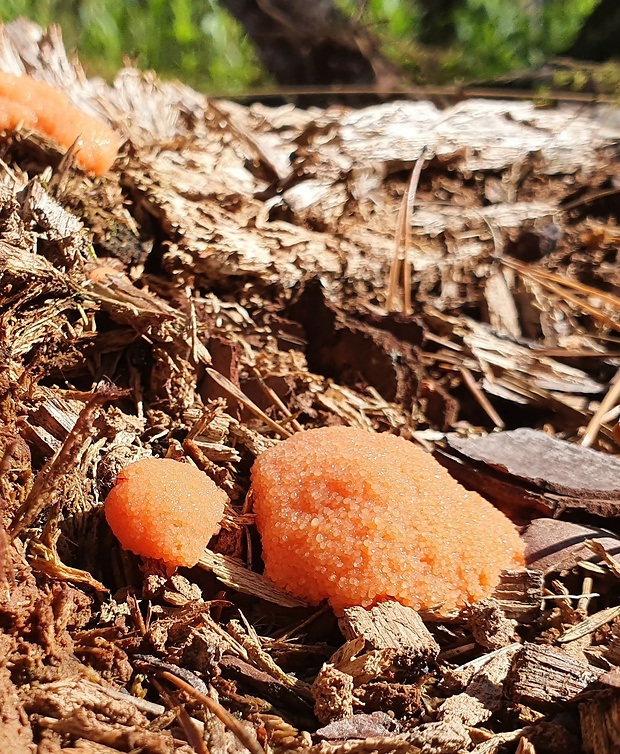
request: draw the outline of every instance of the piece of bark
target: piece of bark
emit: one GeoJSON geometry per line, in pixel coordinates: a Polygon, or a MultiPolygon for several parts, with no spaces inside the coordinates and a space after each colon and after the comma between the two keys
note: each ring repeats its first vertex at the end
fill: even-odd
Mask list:
{"type": "Polygon", "coordinates": [[[490,650],[495,650],[514,643],[517,639],[515,632],[516,622],[508,619],[498,601],[493,598],[488,598],[469,606],[467,613],[467,626],[476,642],[483,647],[490,650]]]}
{"type": "Polygon", "coordinates": [[[513,658],[519,647],[513,646],[495,654],[473,677],[467,686],[465,692],[448,697],[439,708],[439,715],[442,720],[458,721],[466,726],[474,727],[490,719],[492,715],[500,711],[505,704],[503,689],[505,679],[510,669],[513,658]]]}
{"type": "Polygon", "coordinates": [[[583,751],[587,754],[617,754],[620,750],[620,693],[616,690],[610,690],[595,695],[583,702],[579,706],[583,751]]]}
{"type": "Polygon", "coordinates": [[[508,509],[529,508],[557,516],[565,510],[582,510],[598,516],[612,517],[620,514],[620,460],[613,456],[558,439],[543,432],[527,428],[495,433],[482,438],[466,439],[456,436],[448,436],[449,451],[437,453],[438,459],[465,485],[480,492],[501,508],[508,509]]]}
{"type": "Polygon", "coordinates": [[[368,683],[356,689],[355,696],[364,711],[369,712],[390,710],[398,719],[409,719],[422,713],[423,707],[421,702],[423,689],[419,684],[402,684],[389,681],[379,681],[368,683]]]}
{"type": "Polygon", "coordinates": [[[533,521],[525,530],[522,535],[525,545],[525,561],[529,568],[543,572],[555,570],[570,570],[582,561],[600,562],[600,560],[585,543],[589,540],[595,540],[601,544],[610,555],[620,563],[620,539],[613,533],[601,528],[581,525],[549,518],[541,518],[533,521]]]}
{"type": "Polygon", "coordinates": [[[347,642],[332,658],[331,662],[340,670],[353,676],[356,686],[372,681],[388,672],[396,672],[407,677],[416,676],[427,671],[436,658],[440,648],[416,611],[397,602],[382,602],[370,609],[359,607],[346,608],[339,623],[347,642]]]}
{"type": "Polygon", "coordinates": [[[263,576],[251,571],[235,558],[205,549],[198,563],[200,567],[213,572],[224,584],[242,593],[249,594],[284,607],[306,607],[307,603],[283,591],[263,576]]]}
{"type": "Polygon", "coordinates": [[[228,655],[222,658],[219,664],[225,677],[230,677],[248,687],[276,705],[310,717],[311,707],[292,690],[283,683],[277,680],[270,675],[239,658],[228,655]]]}
{"type": "Polygon", "coordinates": [[[399,732],[398,725],[390,716],[383,712],[374,712],[370,714],[357,714],[331,723],[317,730],[315,734],[329,740],[364,739],[381,736],[392,735],[399,732]]]}
{"type": "Polygon", "coordinates": [[[620,665],[620,622],[616,621],[612,624],[611,634],[608,640],[605,655],[606,660],[616,666],[620,665]]]}
{"type": "Polygon", "coordinates": [[[523,624],[531,623],[536,619],[540,611],[542,597],[543,575],[536,570],[523,569],[503,571],[500,575],[500,581],[491,596],[498,601],[507,618],[511,619],[523,624]]]}
{"type": "MultiPolygon", "coordinates": [[[[330,664],[324,664],[313,683],[311,690],[315,701],[314,712],[317,718],[323,725],[327,725],[335,721],[353,717],[353,678],[348,674],[340,671],[330,664]]],[[[334,737],[339,738],[353,737],[344,735],[334,737]]],[[[382,735],[382,733],[374,733],[371,735],[382,735]]],[[[329,738],[334,736],[325,735],[324,737],[329,738]]]]}
{"type": "Polygon", "coordinates": [[[410,736],[411,742],[422,749],[423,754],[462,754],[463,750],[468,750],[471,742],[467,729],[457,720],[452,720],[427,723],[420,726],[410,736]]]}
{"type": "Polygon", "coordinates": [[[546,711],[552,710],[559,705],[572,699],[584,690],[587,686],[598,678],[602,671],[596,669],[571,657],[563,651],[547,645],[525,644],[515,657],[507,681],[509,695],[514,703],[529,706],[535,710],[546,711]]]}
{"type": "Polygon", "coordinates": [[[572,721],[574,717],[567,715],[562,715],[551,721],[543,720],[524,729],[523,733],[534,747],[536,754],[583,754],[578,738],[563,725],[560,720],[564,721],[566,725],[572,728],[572,721]]]}
{"type": "Polygon", "coordinates": [[[287,311],[288,316],[303,325],[307,341],[306,352],[309,368],[314,372],[333,378],[341,384],[355,387],[362,379],[373,387],[388,401],[407,403],[413,399],[422,380],[422,371],[415,347],[372,320],[364,321],[349,314],[328,299],[325,288],[317,280],[307,283],[287,311]]]}

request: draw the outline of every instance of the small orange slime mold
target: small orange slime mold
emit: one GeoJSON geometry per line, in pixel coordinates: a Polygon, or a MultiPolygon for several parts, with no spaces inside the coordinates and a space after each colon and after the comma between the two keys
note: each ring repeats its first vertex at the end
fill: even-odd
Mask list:
{"type": "Polygon", "coordinates": [[[477,493],[463,489],[432,456],[402,438],[346,427],[330,427],[299,432],[261,455],[252,468],[252,490],[257,526],[261,535],[266,576],[289,593],[315,603],[327,598],[337,613],[347,606],[370,604],[392,598],[417,610],[434,608],[445,614],[488,596],[498,583],[501,570],[523,567],[523,544],[512,522],[477,493]]]}
{"type": "Polygon", "coordinates": [[[191,566],[196,564],[209,540],[217,532],[228,497],[206,474],[193,466],[170,459],[147,458],[128,465],[119,473],[115,485],[106,497],[104,509],[108,523],[123,547],[139,555],[162,560],[168,567],[191,566]]]}
{"type": "Polygon", "coordinates": [[[98,175],[105,173],[113,164],[120,146],[120,140],[117,134],[103,122],[74,106],[67,95],[55,87],[26,75],[16,76],[0,71],[0,130],[14,130],[21,127],[39,131],[53,139],[63,147],[68,148],[77,140],[76,160],[82,167],[98,175]]]}

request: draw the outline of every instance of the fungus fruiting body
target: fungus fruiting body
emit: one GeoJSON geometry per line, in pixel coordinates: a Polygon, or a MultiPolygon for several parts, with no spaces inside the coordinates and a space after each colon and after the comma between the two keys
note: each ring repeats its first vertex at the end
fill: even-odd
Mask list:
{"type": "Polygon", "coordinates": [[[390,598],[417,609],[438,609],[445,613],[488,596],[497,584],[501,570],[523,566],[523,546],[512,522],[478,494],[462,488],[432,456],[405,440],[388,434],[376,434],[346,427],[331,427],[300,432],[262,454],[252,469],[252,492],[258,528],[261,535],[266,576],[288,592],[315,603],[327,598],[336,611],[350,605],[366,605],[390,598]]]}
{"type": "Polygon", "coordinates": [[[4,72],[0,72],[0,130],[14,130],[20,127],[40,131],[56,141],[61,146],[68,148],[76,144],[75,159],[82,167],[98,175],[105,173],[111,166],[115,159],[120,145],[120,140],[116,133],[99,119],[86,113],[73,105],[65,93],[46,83],[26,75],[17,76],[4,72]]]}
{"type": "Polygon", "coordinates": [[[142,556],[160,559],[169,567],[195,565],[209,540],[216,532],[222,518],[227,497],[206,474],[193,466],[170,459],[147,458],[128,465],[118,474],[115,485],[105,499],[105,516],[112,530],[124,548],[142,556]]]}

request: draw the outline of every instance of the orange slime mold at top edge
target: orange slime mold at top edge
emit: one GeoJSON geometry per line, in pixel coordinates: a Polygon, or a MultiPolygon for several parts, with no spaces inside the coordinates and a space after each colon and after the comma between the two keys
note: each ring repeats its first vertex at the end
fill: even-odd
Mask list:
{"type": "Polygon", "coordinates": [[[27,127],[38,130],[56,141],[63,147],[68,148],[77,140],[76,161],[84,168],[98,175],[105,173],[113,164],[120,146],[120,139],[114,131],[99,119],[86,113],[73,105],[65,93],[49,84],[26,75],[16,76],[0,71],[0,128],[15,128],[22,124],[27,127]],[[29,119],[23,117],[28,110],[31,114],[29,119]],[[16,117],[13,113],[21,114],[21,119],[16,117]]]}
{"type": "Polygon", "coordinates": [[[432,456],[402,438],[346,427],[327,427],[298,433],[260,455],[252,468],[252,493],[258,528],[261,536],[266,576],[289,593],[315,603],[327,598],[336,612],[353,605],[368,606],[380,600],[393,599],[416,609],[437,609],[444,614],[489,596],[498,583],[501,570],[523,567],[523,545],[516,529],[510,520],[477,493],[463,489],[432,456]]]}
{"type": "Polygon", "coordinates": [[[170,459],[147,458],[128,465],[118,475],[115,485],[106,498],[104,507],[106,518],[113,532],[124,548],[142,556],[160,559],[169,567],[195,566],[211,537],[217,532],[228,497],[205,473],[193,466],[170,459]]]}

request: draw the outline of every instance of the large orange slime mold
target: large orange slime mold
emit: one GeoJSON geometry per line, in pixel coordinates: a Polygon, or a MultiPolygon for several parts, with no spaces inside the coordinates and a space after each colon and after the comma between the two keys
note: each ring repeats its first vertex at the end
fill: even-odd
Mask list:
{"type": "Polygon", "coordinates": [[[261,535],[266,576],[289,593],[315,603],[327,598],[337,612],[350,605],[369,605],[384,599],[393,599],[416,609],[437,609],[444,614],[488,596],[498,583],[501,570],[523,567],[523,545],[512,522],[478,494],[462,488],[433,457],[402,438],[345,427],[331,427],[300,432],[260,455],[252,470],[252,491],[258,529],[261,535]]]}

